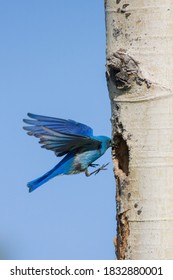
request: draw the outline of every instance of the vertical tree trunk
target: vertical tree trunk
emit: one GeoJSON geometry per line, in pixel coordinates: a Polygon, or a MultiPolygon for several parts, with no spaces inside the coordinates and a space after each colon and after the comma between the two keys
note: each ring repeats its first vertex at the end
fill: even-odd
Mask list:
{"type": "Polygon", "coordinates": [[[107,47],[107,81],[112,109],[112,124],[114,145],[113,150],[113,158],[116,181],[117,229],[117,259],[173,259],[173,0],[107,0],[105,3],[107,47]]]}

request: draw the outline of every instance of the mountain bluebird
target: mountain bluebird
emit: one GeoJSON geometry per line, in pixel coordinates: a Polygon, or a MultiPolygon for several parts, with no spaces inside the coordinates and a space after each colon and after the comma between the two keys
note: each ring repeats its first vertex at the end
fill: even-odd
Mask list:
{"type": "Polygon", "coordinates": [[[63,119],[44,116],[37,115],[28,113],[28,117],[32,119],[23,119],[24,122],[30,125],[24,127],[28,135],[34,136],[40,139],[39,143],[43,145],[40,147],[50,150],[54,152],[56,156],[65,156],[56,166],[46,173],[40,177],[28,183],[27,185],[29,188],[29,192],[31,192],[52,178],[59,175],[63,175],[76,174],[84,171],[86,176],[89,176],[93,174],[97,174],[101,170],[105,170],[107,165],[108,164],[103,165],[96,170],[90,173],[88,171],[88,167],[95,167],[99,164],[93,164],[93,162],[103,155],[106,151],[111,145],[111,138],[104,136],[93,136],[93,132],[92,128],[84,124],[76,122],[72,120],[67,120],[63,119]]]}

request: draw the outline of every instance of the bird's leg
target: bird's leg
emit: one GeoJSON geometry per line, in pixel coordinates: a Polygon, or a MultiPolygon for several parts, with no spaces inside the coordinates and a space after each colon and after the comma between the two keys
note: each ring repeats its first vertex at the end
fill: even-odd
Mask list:
{"type": "Polygon", "coordinates": [[[88,177],[94,174],[96,175],[97,174],[102,170],[107,170],[107,168],[104,168],[110,163],[106,163],[108,164],[105,164],[100,167],[96,170],[90,173],[89,174],[88,169],[85,169],[85,175],[88,177]]]}
{"type": "Polygon", "coordinates": [[[100,165],[98,164],[91,164],[93,163],[89,164],[90,167],[95,167],[100,165]]]}

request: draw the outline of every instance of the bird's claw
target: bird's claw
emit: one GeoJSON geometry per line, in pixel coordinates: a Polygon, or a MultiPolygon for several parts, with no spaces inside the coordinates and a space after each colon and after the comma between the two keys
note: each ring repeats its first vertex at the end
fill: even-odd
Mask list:
{"type": "Polygon", "coordinates": [[[100,167],[96,170],[95,171],[95,176],[97,174],[102,170],[107,170],[107,168],[104,168],[110,163],[106,163],[108,164],[105,164],[100,167]]]}
{"type": "MultiPolygon", "coordinates": [[[[96,170],[90,173],[89,173],[87,169],[85,170],[85,174],[87,177],[92,175],[95,174],[96,175],[97,174],[102,170],[107,170],[107,168],[104,168],[110,163],[106,163],[108,164],[105,164],[100,167],[96,170]]],[[[91,164],[88,166],[95,167],[91,165],[94,165],[92,164],[91,164]]],[[[97,165],[97,164],[93,164],[95,165],[97,165]]]]}

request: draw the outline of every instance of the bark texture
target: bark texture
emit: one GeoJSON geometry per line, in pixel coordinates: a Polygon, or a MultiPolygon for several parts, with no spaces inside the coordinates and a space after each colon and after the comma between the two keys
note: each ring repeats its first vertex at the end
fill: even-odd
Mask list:
{"type": "Polygon", "coordinates": [[[116,251],[118,259],[173,259],[173,141],[173,0],[167,0],[132,0],[105,0],[106,24],[107,52],[107,82],[110,96],[112,111],[112,134],[114,145],[112,151],[116,181],[117,229],[116,251]]]}

